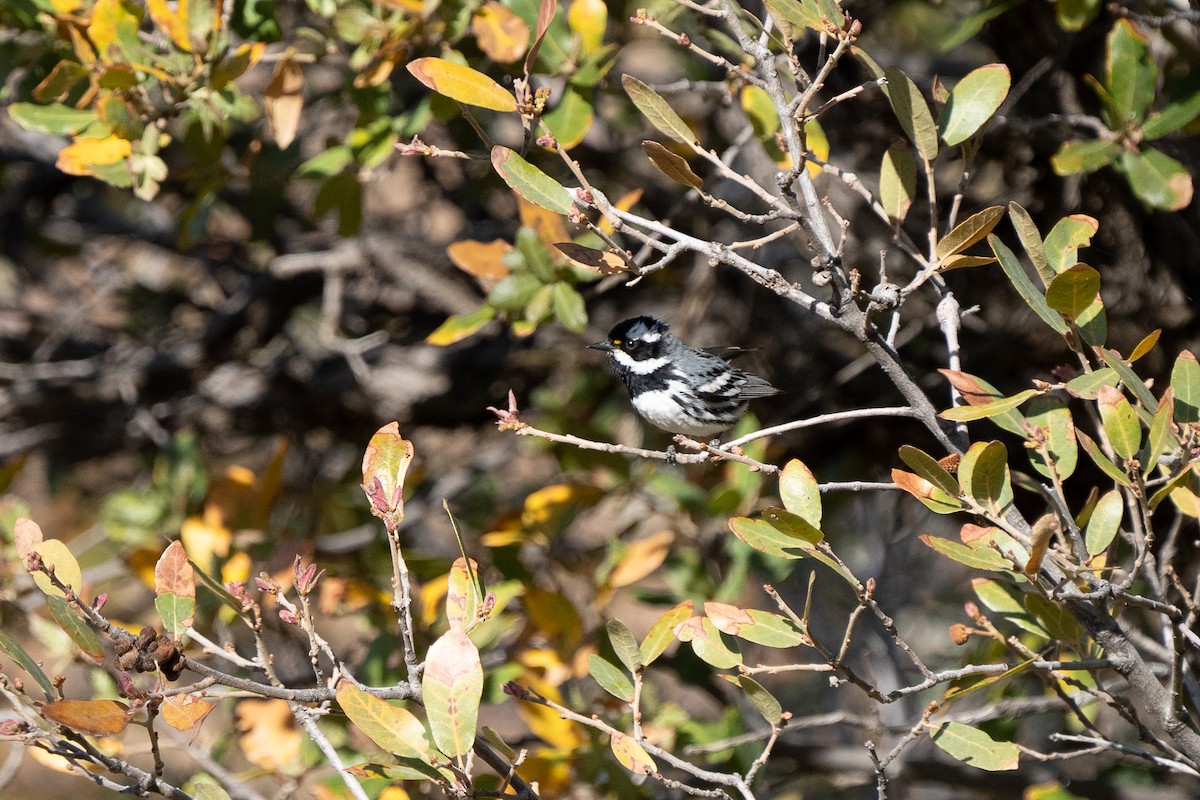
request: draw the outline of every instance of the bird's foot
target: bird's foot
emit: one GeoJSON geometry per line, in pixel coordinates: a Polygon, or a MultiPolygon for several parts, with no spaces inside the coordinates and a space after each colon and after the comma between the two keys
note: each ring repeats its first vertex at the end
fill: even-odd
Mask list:
{"type": "Polygon", "coordinates": [[[667,446],[665,462],[669,464],[679,464],[679,455],[676,450],[675,445],[673,444],[667,446]]]}

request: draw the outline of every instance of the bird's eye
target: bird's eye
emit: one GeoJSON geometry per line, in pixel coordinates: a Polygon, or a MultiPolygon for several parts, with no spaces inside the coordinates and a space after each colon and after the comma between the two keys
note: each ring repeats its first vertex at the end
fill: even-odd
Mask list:
{"type": "Polygon", "coordinates": [[[637,348],[640,343],[636,340],[626,340],[623,345],[626,350],[632,352],[637,349],[637,348]]]}

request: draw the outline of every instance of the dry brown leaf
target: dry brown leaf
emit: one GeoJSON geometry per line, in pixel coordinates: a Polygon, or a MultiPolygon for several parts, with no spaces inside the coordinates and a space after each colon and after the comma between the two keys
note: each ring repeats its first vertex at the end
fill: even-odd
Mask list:
{"type": "Polygon", "coordinates": [[[264,91],[264,104],[266,115],[273,140],[282,149],[287,148],[294,140],[298,127],[304,100],[303,95],[304,79],[301,65],[291,58],[285,58],[277,64],[270,81],[264,91]]]}

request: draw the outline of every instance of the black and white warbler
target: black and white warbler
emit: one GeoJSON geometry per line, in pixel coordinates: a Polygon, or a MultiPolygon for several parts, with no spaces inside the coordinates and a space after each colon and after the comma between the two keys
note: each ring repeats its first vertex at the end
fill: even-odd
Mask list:
{"type": "Polygon", "coordinates": [[[779,391],[764,379],[733,367],[720,355],[688,346],[670,333],[666,324],[654,318],[642,316],[626,320],[612,328],[606,341],[590,344],[590,348],[607,352],[610,369],[627,386],[634,408],[643,419],[665,431],[707,438],[733,426],[745,412],[750,399],[774,395],[779,391]]]}

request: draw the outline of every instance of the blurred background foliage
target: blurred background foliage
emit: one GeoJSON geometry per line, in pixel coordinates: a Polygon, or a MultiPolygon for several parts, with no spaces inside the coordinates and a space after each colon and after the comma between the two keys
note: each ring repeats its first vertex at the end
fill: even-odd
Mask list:
{"type": "MultiPolygon", "coordinates": [[[[577,268],[551,246],[583,235],[571,222],[520,201],[492,170],[482,136],[517,149],[531,138],[512,113],[463,108],[426,88],[405,66],[428,55],[475,67],[509,90],[527,69],[548,92],[546,124],[608,196],[705,237],[729,239],[733,220],[685,197],[642,157],[645,124],[619,86],[623,72],[655,85],[713,150],[735,150],[737,169],[770,176],[780,155],[769,127],[754,127],[754,93],[637,21],[638,3],[577,0],[560,9],[532,63],[525,65],[539,8],[535,1],[150,0],[14,0],[0,6],[0,323],[0,449],[3,528],[30,510],[48,532],[67,541],[116,617],[134,623],[152,607],[145,577],[166,540],[181,536],[193,560],[227,582],[265,571],[284,579],[298,553],[327,568],[320,608],[368,684],[398,679],[385,545],[356,486],[362,445],[381,423],[395,418],[418,450],[403,536],[422,594],[418,613],[423,642],[439,632],[438,593],[456,552],[445,498],[498,598],[496,615],[474,637],[488,656],[484,722],[532,751],[528,769],[547,797],[643,794],[591,733],[522,703],[517,721],[499,687],[514,679],[578,708],[603,709],[605,696],[586,680],[588,653],[608,648],[602,620],[619,615],[641,636],[661,612],[683,600],[763,604],[762,580],[780,580],[800,603],[811,565],[769,561],[727,534],[728,516],[753,512],[773,485],[738,464],[682,468],[510,437],[495,430],[487,405],[503,406],[509,389],[541,428],[609,441],[667,443],[632,417],[625,395],[581,347],[633,312],[659,315],[692,342],[757,348],[746,361],[786,392],[756,408],[766,424],[896,399],[855,342],[727,271],[684,260],[633,285],[577,268]]],[[[1100,223],[1088,256],[1104,273],[1110,341],[1126,352],[1152,327],[1164,331],[1143,372],[1162,375],[1179,349],[1198,346],[1193,292],[1200,283],[1200,220],[1191,198],[1200,89],[1195,21],[1131,22],[1094,2],[863,2],[846,4],[863,26],[860,47],[882,66],[898,65],[930,96],[982,63],[1006,63],[1015,89],[974,156],[966,207],[1019,201],[1046,231],[1065,214],[1088,214],[1100,223]]],[[[859,575],[882,575],[879,598],[932,654],[955,650],[944,632],[966,576],[915,542],[915,533],[943,525],[892,494],[828,496],[824,529],[859,575]]],[[[756,712],[734,705],[709,666],[681,647],[662,662],[672,679],[649,683],[645,726],[667,746],[706,757],[720,767],[744,768],[758,750],[736,744],[756,712]]],[[[946,276],[964,307],[980,304],[963,333],[966,361],[1008,393],[1046,375],[1061,356],[1001,278],[984,268],[946,276]]],[[[777,463],[799,456],[823,479],[887,479],[897,445],[924,437],[917,424],[902,422],[809,430],[760,444],[755,456],[777,463]]],[[[854,726],[793,731],[779,747],[766,783],[772,796],[868,797],[854,726]]],[[[202,732],[236,768],[299,776],[322,757],[272,718],[224,709],[202,732]],[[272,745],[255,747],[256,724],[272,745]]],[[[811,139],[824,138],[830,162],[875,182],[881,156],[903,133],[877,89],[824,113],[811,139]]],[[[40,618],[11,549],[4,551],[0,621],[36,647],[51,673],[66,671],[73,651],[61,632],[40,618]]],[[[1015,797],[1039,776],[956,772],[924,751],[905,770],[922,797],[1015,797]]],[[[844,261],[875,266],[892,233],[839,183],[817,177],[853,230],[844,261]]],[[[767,683],[787,707],[849,720],[864,712],[815,673],[767,683]]],[[[741,50],[681,4],[648,3],[653,18],[737,63],[741,50]]],[[[1065,766],[1077,796],[1115,797],[1147,776],[1114,764],[1104,773],[1065,766]]],[[[916,335],[899,346],[926,389],[938,396],[943,349],[916,335]]],[[[794,281],[812,280],[802,255],[785,239],[765,246],[765,259],[794,281]]],[[[850,58],[826,80],[825,96],[849,90],[872,76],[850,58]]],[[[280,674],[302,680],[308,655],[280,630],[280,674]]],[[[9,790],[24,797],[45,775],[27,763],[9,790]]],[[[822,44],[809,35],[795,57],[813,64],[822,44]]],[[[830,609],[854,607],[846,590],[830,588],[830,609]]],[[[1129,3],[1134,14],[1170,13],[1173,5],[1129,3]]],[[[204,624],[233,636],[214,602],[204,624]]],[[[528,157],[559,178],[565,171],[535,150],[528,157]]],[[[340,786],[322,776],[317,795],[336,797],[340,786]]],[[[89,671],[100,693],[113,691],[100,670],[89,671]]]]}

